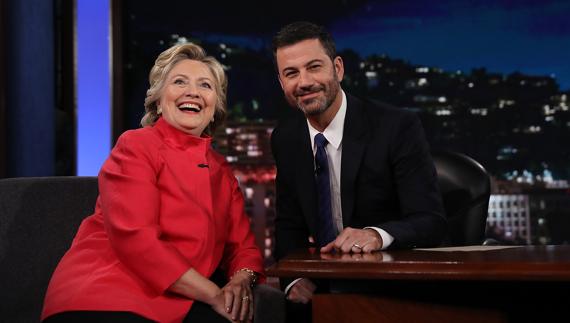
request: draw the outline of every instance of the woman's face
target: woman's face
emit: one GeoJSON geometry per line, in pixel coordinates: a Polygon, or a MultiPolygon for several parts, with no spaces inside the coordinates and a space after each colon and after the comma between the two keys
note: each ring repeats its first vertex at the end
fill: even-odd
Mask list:
{"type": "Polygon", "coordinates": [[[167,75],[158,106],[162,111],[162,115],[166,122],[178,129],[192,135],[200,136],[204,130],[213,119],[217,99],[217,95],[215,87],[215,80],[207,65],[199,61],[187,59],[184,59],[174,65],[171,71],[167,75]]]}

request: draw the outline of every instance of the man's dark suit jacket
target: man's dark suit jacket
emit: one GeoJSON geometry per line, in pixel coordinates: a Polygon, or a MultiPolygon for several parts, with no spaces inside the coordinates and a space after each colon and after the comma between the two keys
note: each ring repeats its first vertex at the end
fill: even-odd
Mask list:
{"type": "MultiPolygon", "coordinates": [[[[413,112],[384,106],[360,100],[347,94],[347,106],[342,143],[341,172],[341,206],[344,227],[362,228],[368,226],[380,227],[395,238],[389,249],[438,246],[444,238],[447,227],[435,170],[420,121],[413,112]]],[[[308,236],[315,236],[316,228],[317,199],[314,172],[314,161],[307,123],[304,114],[300,113],[278,125],[272,134],[271,145],[277,168],[276,191],[276,258],[280,259],[294,249],[310,247],[308,236]]]]}

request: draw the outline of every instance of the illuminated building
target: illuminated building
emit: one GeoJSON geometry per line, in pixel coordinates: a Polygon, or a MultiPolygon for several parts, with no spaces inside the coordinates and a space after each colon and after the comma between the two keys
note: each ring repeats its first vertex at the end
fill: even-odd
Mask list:
{"type": "Polygon", "coordinates": [[[531,244],[531,237],[530,212],[529,199],[528,195],[518,194],[510,194],[508,195],[491,195],[489,205],[487,224],[488,236],[501,240],[521,244],[531,244]]]}
{"type": "Polygon", "coordinates": [[[532,230],[533,244],[570,244],[570,190],[566,188],[564,189],[540,189],[534,188],[528,191],[529,195],[529,204],[532,224],[537,227],[532,230]]]}
{"type": "Polygon", "coordinates": [[[266,266],[274,262],[273,255],[275,220],[275,164],[271,152],[270,137],[275,125],[275,122],[263,122],[247,121],[243,122],[229,121],[224,128],[219,130],[216,134],[215,149],[224,155],[231,166],[243,192],[245,200],[245,210],[251,220],[251,227],[256,239],[256,243],[262,251],[266,266]]]}

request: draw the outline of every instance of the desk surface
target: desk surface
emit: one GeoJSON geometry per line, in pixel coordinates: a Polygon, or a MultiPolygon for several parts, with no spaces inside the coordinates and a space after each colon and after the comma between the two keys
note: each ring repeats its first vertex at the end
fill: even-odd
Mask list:
{"type": "Polygon", "coordinates": [[[268,269],[268,276],[289,277],[356,279],[453,280],[474,280],[489,281],[493,280],[524,281],[570,281],[570,245],[562,246],[523,246],[512,248],[478,251],[457,251],[403,250],[376,252],[371,254],[322,254],[312,249],[296,252],[284,258],[276,264],[268,269]]]}

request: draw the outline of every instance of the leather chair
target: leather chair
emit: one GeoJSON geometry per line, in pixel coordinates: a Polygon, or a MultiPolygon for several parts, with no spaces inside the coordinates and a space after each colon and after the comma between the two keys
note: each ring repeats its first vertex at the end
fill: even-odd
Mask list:
{"type": "Polygon", "coordinates": [[[83,218],[92,213],[98,192],[96,177],[56,177],[30,178],[10,178],[0,180],[0,276],[1,282],[0,321],[11,322],[38,322],[46,289],[52,273],[60,259],[68,248],[83,218]]]}
{"type": "Polygon", "coordinates": [[[433,151],[432,156],[438,176],[438,180],[442,195],[444,207],[448,221],[448,238],[447,245],[452,246],[479,245],[484,243],[490,193],[490,177],[482,165],[473,159],[463,154],[449,151],[433,151]]]}
{"type": "MultiPolygon", "coordinates": [[[[98,192],[97,177],[37,177],[0,179],[0,322],[39,322],[40,315],[47,286],[53,271],[61,258],[70,245],[82,220],[93,212],[98,192]]],[[[284,294],[277,289],[266,285],[258,285],[255,291],[255,312],[256,322],[284,322],[285,313],[284,294]]]]}

